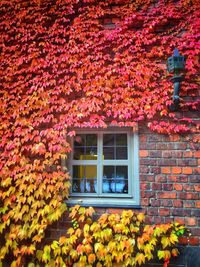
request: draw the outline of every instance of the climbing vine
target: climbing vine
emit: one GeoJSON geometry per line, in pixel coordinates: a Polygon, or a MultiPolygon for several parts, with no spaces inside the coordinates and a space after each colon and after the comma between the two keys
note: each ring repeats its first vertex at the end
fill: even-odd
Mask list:
{"type": "Polygon", "coordinates": [[[59,219],[65,209],[63,199],[68,196],[70,184],[68,172],[61,166],[61,162],[71,150],[66,137],[74,135],[72,127],[107,127],[107,125],[129,126],[134,127],[137,122],[146,122],[150,129],[163,133],[198,131],[198,126],[196,121],[183,115],[185,111],[197,110],[199,103],[198,93],[199,81],[198,75],[199,35],[198,29],[200,22],[199,2],[195,0],[166,1],[140,0],[110,0],[106,1],[86,0],[12,0],[1,0],[0,5],[0,30],[1,34],[0,45],[0,96],[1,100],[0,111],[0,239],[0,261],[10,254],[15,257],[15,266],[22,266],[24,255],[33,254],[44,236],[46,228],[53,222],[59,219]],[[181,91],[182,100],[179,113],[170,112],[168,108],[172,100],[172,86],[166,71],[165,62],[176,46],[186,58],[186,74],[181,91]]]}

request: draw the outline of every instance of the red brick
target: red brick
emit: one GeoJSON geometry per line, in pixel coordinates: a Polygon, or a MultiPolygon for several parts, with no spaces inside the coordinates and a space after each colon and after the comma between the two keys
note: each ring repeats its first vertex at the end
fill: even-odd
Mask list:
{"type": "Polygon", "coordinates": [[[140,171],[141,175],[143,173],[148,173],[149,172],[149,168],[146,166],[140,166],[140,171]]]}
{"type": "Polygon", "coordinates": [[[162,216],[169,216],[170,214],[170,209],[168,208],[160,208],[159,211],[159,215],[162,216]]]}
{"type": "Polygon", "coordinates": [[[153,158],[161,158],[162,156],[162,151],[158,150],[152,150],[149,152],[149,156],[153,158]]]}
{"type": "Polygon", "coordinates": [[[195,151],[194,153],[194,157],[199,158],[200,158],[200,151],[195,151]]]}
{"type": "Polygon", "coordinates": [[[173,184],[169,183],[165,183],[167,184],[163,184],[162,187],[164,191],[172,191],[173,189],[173,184]]]}
{"type": "Polygon", "coordinates": [[[184,158],[188,157],[190,157],[188,158],[193,157],[193,152],[191,151],[185,151],[184,150],[183,155],[184,158]]]}
{"type": "Polygon", "coordinates": [[[149,154],[148,150],[140,150],[139,152],[139,156],[142,157],[148,157],[149,154]]]}
{"type": "Polygon", "coordinates": [[[170,135],[169,137],[170,141],[175,142],[179,141],[180,140],[180,136],[178,135],[170,135]]]}
{"type": "Polygon", "coordinates": [[[145,191],[141,192],[141,197],[146,198],[154,198],[155,196],[155,192],[151,191],[145,191]]]}
{"type": "Polygon", "coordinates": [[[160,217],[156,216],[154,218],[154,224],[160,224],[164,223],[164,217],[158,216],[160,217]]]}
{"type": "Polygon", "coordinates": [[[178,195],[179,198],[182,199],[195,200],[199,200],[199,194],[197,193],[184,192],[180,192],[178,195]]]}
{"type": "Polygon", "coordinates": [[[140,142],[146,142],[147,140],[147,136],[145,135],[140,135],[139,139],[140,137],[140,142]]]}
{"type": "Polygon", "coordinates": [[[141,201],[141,206],[149,206],[149,199],[145,198],[142,198],[141,201]]]}
{"type": "Polygon", "coordinates": [[[158,175],[155,177],[155,181],[158,182],[166,182],[167,180],[168,179],[164,176],[162,175],[158,175]]]}
{"type": "Polygon", "coordinates": [[[179,184],[174,184],[174,189],[177,191],[182,191],[183,189],[183,185],[179,184]]]}
{"type": "Polygon", "coordinates": [[[200,192],[200,185],[194,185],[194,187],[195,191],[200,192]]]}
{"type": "Polygon", "coordinates": [[[165,199],[175,199],[177,195],[176,192],[161,192],[159,193],[158,194],[158,198],[165,199]]]}
{"type": "Polygon", "coordinates": [[[196,167],[198,168],[193,168],[194,175],[195,174],[200,174],[200,167],[196,167]]]}
{"type": "Polygon", "coordinates": [[[170,174],[171,172],[170,167],[162,167],[161,170],[162,173],[165,174],[170,174]]]}
{"type": "Polygon", "coordinates": [[[188,182],[188,176],[182,175],[181,176],[177,176],[177,177],[176,181],[179,182],[184,183],[188,182]]]}
{"type": "Polygon", "coordinates": [[[182,168],[178,167],[172,167],[172,173],[175,174],[180,174],[182,172],[182,168]]]}
{"type": "Polygon", "coordinates": [[[187,217],[186,219],[185,217],[186,225],[191,226],[195,226],[196,224],[197,223],[195,218],[193,218],[187,217]]]}
{"type": "Polygon", "coordinates": [[[171,158],[172,156],[172,155],[171,151],[162,151],[162,156],[165,158],[171,158]]]}
{"type": "Polygon", "coordinates": [[[194,201],[188,201],[190,200],[184,202],[184,208],[194,208],[195,206],[195,205],[194,201]]]}
{"type": "Polygon", "coordinates": [[[183,154],[182,151],[172,151],[172,158],[182,158],[183,154]]]}
{"type": "Polygon", "coordinates": [[[162,188],[162,184],[160,183],[152,183],[152,190],[161,190],[162,188]]]}
{"type": "Polygon", "coordinates": [[[175,220],[177,222],[181,224],[185,224],[185,222],[184,218],[180,217],[176,217],[175,220]]]}
{"type": "Polygon", "coordinates": [[[112,214],[110,213],[117,214],[121,214],[123,210],[124,209],[115,208],[117,209],[113,208],[108,208],[107,211],[107,213],[112,214]]]}
{"type": "Polygon", "coordinates": [[[140,183],[140,189],[143,190],[149,190],[150,188],[150,184],[148,183],[140,183]]]}
{"type": "Polygon", "coordinates": [[[189,240],[189,244],[193,246],[195,246],[199,245],[200,241],[199,243],[199,238],[195,237],[190,237],[189,240]]]}
{"type": "Polygon", "coordinates": [[[151,199],[151,206],[154,207],[160,207],[161,203],[160,205],[160,200],[155,199],[151,199]]]}
{"type": "Polygon", "coordinates": [[[195,206],[195,207],[200,208],[200,201],[196,201],[195,206]]]}
{"type": "Polygon", "coordinates": [[[185,174],[192,174],[193,171],[191,167],[183,167],[182,169],[182,173],[185,174]]]}
{"type": "Polygon", "coordinates": [[[177,181],[177,176],[168,176],[168,181],[177,181]]]}
{"type": "Polygon", "coordinates": [[[164,199],[161,201],[161,206],[166,207],[171,207],[173,203],[172,204],[172,200],[164,199]]]}
{"type": "Polygon", "coordinates": [[[179,208],[183,207],[183,201],[179,200],[173,200],[173,206],[179,208]]]}
{"type": "Polygon", "coordinates": [[[148,211],[148,215],[151,215],[149,216],[154,215],[158,215],[158,208],[154,207],[153,208],[149,208],[148,211]]]}
{"type": "Polygon", "coordinates": [[[186,191],[194,191],[194,189],[193,185],[185,184],[184,186],[183,184],[183,189],[186,191]]]}
{"type": "Polygon", "coordinates": [[[180,245],[188,245],[189,241],[187,237],[180,237],[179,240],[180,245]]]}

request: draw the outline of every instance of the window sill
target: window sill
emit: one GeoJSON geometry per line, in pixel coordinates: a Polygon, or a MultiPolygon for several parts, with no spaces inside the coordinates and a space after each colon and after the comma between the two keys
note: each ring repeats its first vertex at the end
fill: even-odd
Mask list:
{"type": "Polygon", "coordinates": [[[113,208],[130,209],[142,209],[142,207],[138,204],[134,203],[134,201],[126,200],[128,201],[121,201],[121,199],[116,201],[113,201],[109,203],[107,199],[105,199],[102,201],[96,201],[96,203],[94,203],[94,201],[83,200],[77,199],[69,199],[71,200],[66,200],[66,202],[67,206],[71,206],[78,205],[85,207],[90,207],[90,206],[94,207],[105,208],[113,208]]]}

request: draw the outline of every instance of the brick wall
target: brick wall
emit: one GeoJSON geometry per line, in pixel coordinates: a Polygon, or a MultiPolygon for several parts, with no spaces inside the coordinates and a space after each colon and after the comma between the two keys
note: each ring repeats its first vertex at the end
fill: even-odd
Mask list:
{"type": "Polygon", "coordinates": [[[172,135],[170,136],[153,133],[141,126],[139,130],[140,150],[140,172],[141,204],[143,210],[147,216],[147,220],[151,223],[166,223],[175,220],[185,224],[191,231],[192,235],[189,240],[182,238],[182,244],[199,245],[200,243],[200,163],[200,154],[199,145],[191,140],[195,137],[191,135],[178,136],[180,135],[172,135]]]}

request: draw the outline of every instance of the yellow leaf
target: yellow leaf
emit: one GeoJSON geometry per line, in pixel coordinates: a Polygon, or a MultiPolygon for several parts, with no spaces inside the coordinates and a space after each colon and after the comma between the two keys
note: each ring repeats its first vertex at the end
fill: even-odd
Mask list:
{"type": "Polygon", "coordinates": [[[141,265],[144,263],[145,263],[145,255],[142,253],[137,253],[135,259],[138,264],[141,265]]]}
{"type": "Polygon", "coordinates": [[[74,229],[73,228],[69,228],[67,232],[68,235],[70,235],[74,234],[74,229]]]}
{"type": "Polygon", "coordinates": [[[161,242],[164,249],[165,248],[168,246],[170,246],[171,243],[168,237],[164,236],[161,238],[161,242]]]}
{"type": "Polygon", "coordinates": [[[176,234],[172,233],[171,233],[169,238],[171,243],[174,244],[178,242],[178,238],[176,234]]]}
{"type": "Polygon", "coordinates": [[[95,254],[89,254],[88,257],[88,262],[89,264],[93,264],[95,262],[96,258],[95,254]]]}
{"type": "Polygon", "coordinates": [[[179,252],[177,248],[173,248],[175,249],[172,249],[171,253],[173,254],[171,255],[175,257],[178,256],[179,252]]]}
{"type": "Polygon", "coordinates": [[[164,259],[165,255],[164,251],[158,250],[157,255],[159,259],[159,260],[164,259]]]}

